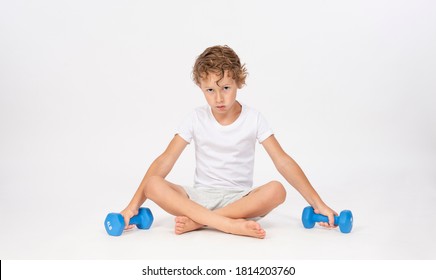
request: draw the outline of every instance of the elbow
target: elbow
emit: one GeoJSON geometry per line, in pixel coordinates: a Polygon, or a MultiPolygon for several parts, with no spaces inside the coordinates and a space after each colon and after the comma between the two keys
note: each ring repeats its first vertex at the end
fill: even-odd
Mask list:
{"type": "Polygon", "coordinates": [[[171,170],[174,164],[174,162],[172,158],[167,155],[163,154],[157,158],[153,163],[153,168],[156,172],[155,171],[155,175],[165,178],[171,170]]]}

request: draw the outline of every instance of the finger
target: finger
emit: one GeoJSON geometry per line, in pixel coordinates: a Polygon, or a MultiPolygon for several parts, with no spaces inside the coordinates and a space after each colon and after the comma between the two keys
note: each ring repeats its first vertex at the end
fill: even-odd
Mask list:
{"type": "Polygon", "coordinates": [[[126,230],[129,230],[133,228],[133,225],[127,225],[123,228],[126,230]]]}
{"type": "Polygon", "coordinates": [[[334,214],[332,213],[328,215],[329,225],[332,227],[336,226],[334,224],[334,214]]]}
{"type": "Polygon", "coordinates": [[[319,222],[319,225],[325,228],[330,229],[334,228],[336,226],[332,226],[327,222],[319,222]]]}
{"type": "Polygon", "coordinates": [[[129,221],[130,223],[130,218],[124,217],[125,226],[124,229],[129,229],[130,228],[129,221]]]}
{"type": "Polygon", "coordinates": [[[130,225],[126,226],[124,230],[130,230],[134,228],[134,225],[130,225]]]}

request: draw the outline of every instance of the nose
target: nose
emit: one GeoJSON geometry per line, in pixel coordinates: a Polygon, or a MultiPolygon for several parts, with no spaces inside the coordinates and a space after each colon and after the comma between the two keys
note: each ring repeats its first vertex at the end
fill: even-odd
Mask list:
{"type": "Polygon", "coordinates": [[[223,100],[223,96],[221,92],[217,92],[216,97],[216,103],[221,103],[223,100]]]}

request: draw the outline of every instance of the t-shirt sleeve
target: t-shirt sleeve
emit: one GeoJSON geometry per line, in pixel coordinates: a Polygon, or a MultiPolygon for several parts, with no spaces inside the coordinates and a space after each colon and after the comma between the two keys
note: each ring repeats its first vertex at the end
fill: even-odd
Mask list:
{"type": "Polygon", "coordinates": [[[182,121],[176,130],[176,134],[183,138],[186,142],[191,143],[193,136],[193,130],[195,118],[195,112],[193,112],[183,119],[182,121]]]}
{"type": "Polygon", "coordinates": [[[257,132],[257,139],[259,143],[261,143],[269,137],[274,134],[273,130],[272,130],[267,121],[263,116],[263,115],[259,113],[258,115],[257,132]]]}

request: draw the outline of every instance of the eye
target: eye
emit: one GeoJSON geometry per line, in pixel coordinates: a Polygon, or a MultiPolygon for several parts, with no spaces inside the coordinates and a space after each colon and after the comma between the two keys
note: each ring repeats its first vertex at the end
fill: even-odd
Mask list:
{"type": "Polygon", "coordinates": [[[209,93],[213,93],[213,89],[209,88],[205,90],[207,91],[205,92],[209,93]]]}
{"type": "Polygon", "coordinates": [[[226,91],[230,90],[230,87],[229,86],[225,86],[224,89],[226,91]]]}

